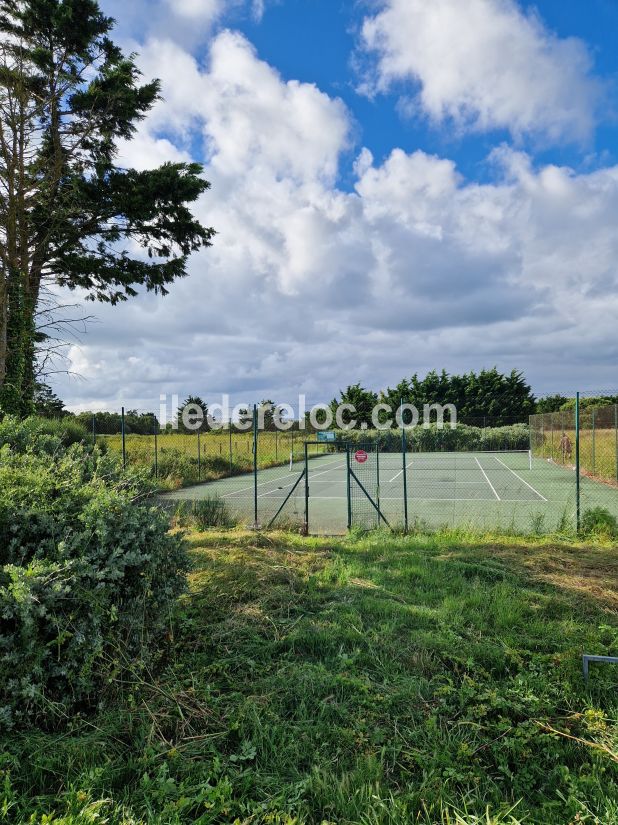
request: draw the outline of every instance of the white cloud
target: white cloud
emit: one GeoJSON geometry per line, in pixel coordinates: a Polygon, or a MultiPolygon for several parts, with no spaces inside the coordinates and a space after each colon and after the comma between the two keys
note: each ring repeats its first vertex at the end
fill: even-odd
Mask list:
{"type": "Polygon", "coordinates": [[[214,247],[191,258],[190,277],[175,284],[165,300],[146,294],[120,307],[96,309],[101,321],[72,354],[74,367],[88,379],[82,382],[57,381],[60,394],[77,406],[157,406],[160,392],[198,392],[208,398],[227,391],[247,402],[267,397],[283,400],[302,390],[313,400],[326,400],[349,380],[379,387],[414,371],[443,367],[455,371],[492,365],[524,369],[540,389],[563,390],[615,381],[615,320],[618,309],[618,232],[618,167],[583,175],[555,165],[537,169],[527,155],[502,146],[490,155],[497,181],[483,185],[464,180],[451,159],[397,149],[380,164],[364,149],[356,162],[356,191],[344,192],[335,183],[341,153],[348,148],[351,118],[344,105],[310,84],[284,80],[238,33],[222,32],[213,40],[208,59],[202,65],[175,43],[152,39],[142,50],[142,65],[148,76],[156,65],[165,99],[124,152],[124,160],[145,166],[198,153],[201,140],[208,149],[206,175],[214,186],[197,205],[201,220],[217,229],[214,247]]]}
{"type": "Polygon", "coordinates": [[[144,43],[150,38],[168,38],[188,48],[193,48],[200,44],[206,43],[217,25],[221,25],[229,15],[249,15],[256,21],[261,20],[265,10],[265,0],[129,0],[101,0],[102,9],[116,20],[114,36],[125,42],[135,42],[144,43]]]}
{"type": "Polygon", "coordinates": [[[534,12],[524,13],[514,0],[383,0],[381,11],[363,22],[362,35],[364,47],[377,56],[376,76],[365,85],[365,89],[386,90],[399,80],[410,83],[416,106],[437,123],[452,122],[457,129],[484,130],[507,129],[517,138],[529,133],[548,141],[585,141],[593,129],[599,90],[597,83],[591,78],[591,58],[583,42],[575,38],[561,39],[547,29],[534,12]]]}

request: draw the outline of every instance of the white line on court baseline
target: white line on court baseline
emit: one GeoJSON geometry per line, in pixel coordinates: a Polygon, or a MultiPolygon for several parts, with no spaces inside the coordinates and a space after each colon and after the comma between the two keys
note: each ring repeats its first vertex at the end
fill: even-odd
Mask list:
{"type": "MultiPolygon", "coordinates": [[[[493,502],[493,498],[489,499],[475,498],[471,499],[457,498],[421,498],[409,497],[409,501],[417,503],[420,502],[441,503],[439,502],[454,503],[460,502],[469,503],[476,503],[480,504],[493,502]]],[[[311,496],[312,500],[345,500],[347,496],[311,496]]],[[[497,499],[502,503],[512,503],[520,505],[533,502],[520,499],[497,499]]],[[[402,501],[402,499],[396,498],[381,497],[381,501],[402,501]]]]}
{"type": "Polygon", "coordinates": [[[488,477],[481,465],[476,456],[475,460],[478,466],[498,501],[502,501],[488,477]]]}
{"type": "MultiPolygon", "coordinates": [[[[422,487],[440,487],[445,484],[455,485],[459,486],[461,484],[475,484],[484,487],[486,482],[482,481],[455,481],[455,479],[450,479],[447,481],[441,481],[437,478],[432,481],[424,481],[422,487]]],[[[347,484],[346,478],[336,478],[334,479],[324,478],[320,481],[316,481],[315,484],[347,484]]],[[[390,484],[392,480],[390,481],[385,481],[384,484],[390,484]]]]}
{"type": "Polygon", "coordinates": [[[506,465],[501,459],[496,456],[494,456],[498,462],[504,466],[510,472],[524,484],[542,500],[548,503],[548,499],[541,494],[530,484],[517,473],[506,465]]]}

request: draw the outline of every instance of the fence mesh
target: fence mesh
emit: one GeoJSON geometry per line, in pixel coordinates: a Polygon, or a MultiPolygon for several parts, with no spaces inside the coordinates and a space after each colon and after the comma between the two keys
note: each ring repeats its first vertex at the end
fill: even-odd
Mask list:
{"type": "Polygon", "coordinates": [[[532,416],[528,424],[494,425],[487,417],[480,426],[462,425],[440,429],[434,425],[407,429],[337,431],[331,435],[337,442],[317,442],[318,434],[292,421],[290,430],[259,429],[256,421],[228,422],[218,428],[196,431],[161,429],[156,415],[148,410],[77,416],[95,443],[121,456],[128,467],[141,468],[156,481],[164,507],[197,513],[205,525],[218,526],[237,523],[261,527],[284,527],[320,533],[344,533],[349,524],[372,528],[383,521],[393,527],[430,528],[449,526],[536,533],[575,528],[587,512],[601,508],[618,518],[618,404],[596,404],[585,398],[581,403],[578,432],[575,405],[557,412],[532,416]],[[579,475],[575,472],[579,445],[579,475]]]}

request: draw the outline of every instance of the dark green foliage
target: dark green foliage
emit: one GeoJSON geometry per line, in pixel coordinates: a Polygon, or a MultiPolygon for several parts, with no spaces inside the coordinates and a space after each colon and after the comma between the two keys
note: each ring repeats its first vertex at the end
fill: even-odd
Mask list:
{"type": "Polygon", "coordinates": [[[590,536],[596,535],[612,539],[618,538],[618,519],[605,508],[601,507],[597,507],[586,511],[583,516],[581,522],[581,531],[583,535],[590,536]]]}
{"type": "Polygon", "coordinates": [[[181,540],[168,534],[168,520],[159,510],[135,500],[149,490],[137,476],[125,477],[114,458],[77,443],[65,448],[60,437],[47,433],[38,422],[6,419],[0,426],[0,724],[5,726],[50,720],[69,710],[99,703],[102,689],[131,662],[146,662],[160,641],[174,601],[183,588],[186,560],[181,540]]]}
{"type": "MultiPolygon", "coordinates": [[[[116,435],[122,433],[122,419],[120,413],[106,412],[83,412],[74,416],[77,422],[92,434],[93,430],[93,417],[94,419],[94,431],[96,435],[116,435]]],[[[125,414],[125,434],[151,435],[159,429],[159,422],[154,414],[146,413],[141,413],[136,410],[127,410],[125,414]]]]}
{"type": "Polygon", "coordinates": [[[551,395],[537,400],[536,407],[536,413],[541,414],[557,412],[564,408],[564,405],[570,401],[567,397],[560,395],[551,395]]]}
{"type": "Polygon", "coordinates": [[[340,399],[334,399],[331,403],[331,408],[334,417],[338,406],[348,404],[354,406],[355,410],[354,414],[348,411],[343,412],[342,419],[344,424],[349,424],[351,420],[356,420],[356,426],[360,426],[364,424],[368,427],[374,426],[372,422],[372,413],[374,408],[378,402],[378,394],[365,389],[359,383],[348,387],[345,391],[340,391],[340,399]]]}
{"type": "Polygon", "coordinates": [[[53,391],[49,386],[43,383],[37,383],[35,388],[34,405],[36,415],[44,418],[55,419],[64,417],[70,414],[64,407],[64,403],[53,391]]]}
{"type": "Polygon", "coordinates": [[[7,195],[0,210],[0,238],[5,248],[0,271],[0,405],[5,411],[26,416],[33,408],[36,331],[35,322],[42,281],[51,280],[70,289],[81,288],[91,299],[115,303],[137,294],[139,288],[165,294],[170,283],[185,275],[188,255],[210,244],[215,231],[202,226],[189,209],[209,187],[198,163],[167,163],[154,170],[121,169],[115,165],[118,141],[130,139],[159,96],[159,83],[155,80],[143,84],[133,56],[126,57],[110,38],[113,20],[102,13],[96,0],[1,0],[0,5],[0,36],[4,43],[0,58],[0,115],[3,138],[0,144],[0,165],[7,195]]]}
{"type": "Polygon", "coordinates": [[[404,379],[393,389],[389,388],[382,395],[381,400],[390,406],[394,416],[402,401],[416,406],[422,417],[424,404],[456,405],[459,423],[481,426],[498,426],[527,421],[529,416],[535,412],[535,399],[522,373],[514,370],[509,375],[503,375],[495,367],[489,370],[481,370],[478,374],[472,371],[462,376],[448,374],[443,369],[441,373],[432,370],[421,380],[416,373],[409,379],[404,379]]]}
{"type": "Polygon", "coordinates": [[[210,429],[208,421],[208,408],[207,403],[203,401],[201,397],[190,395],[182,404],[177,411],[178,427],[178,431],[184,433],[189,433],[206,432],[210,429]],[[183,413],[189,406],[201,409],[202,419],[197,427],[198,422],[195,415],[196,410],[192,410],[187,413],[189,423],[193,422],[197,425],[193,427],[186,427],[183,420],[183,413]]]}

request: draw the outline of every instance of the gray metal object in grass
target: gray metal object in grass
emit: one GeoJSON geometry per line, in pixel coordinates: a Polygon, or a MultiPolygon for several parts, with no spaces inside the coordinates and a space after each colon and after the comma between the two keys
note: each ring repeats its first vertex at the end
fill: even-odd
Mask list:
{"type": "Polygon", "coordinates": [[[590,662],[606,663],[613,664],[618,664],[618,657],[584,654],[582,658],[583,660],[583,672],[584,678],[587,682],[589,678],[589,666],[590,662]]]}

